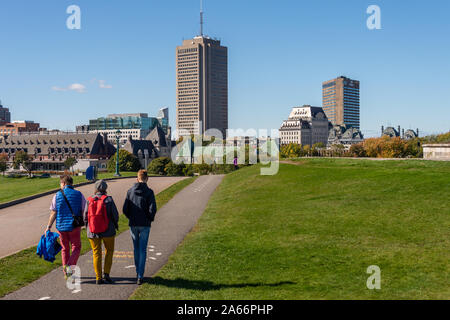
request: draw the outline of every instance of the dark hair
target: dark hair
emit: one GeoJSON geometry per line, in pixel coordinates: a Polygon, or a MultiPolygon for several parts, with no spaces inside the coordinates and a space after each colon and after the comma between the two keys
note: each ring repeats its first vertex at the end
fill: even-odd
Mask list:
{"type": "Polygon", "coordinates": [[[68,185],[72,186],[73,184],[73,180],[72,176],[65,174],[61,176],[60,177],[60,182],[65,183],[67,185],[68,185]]]}

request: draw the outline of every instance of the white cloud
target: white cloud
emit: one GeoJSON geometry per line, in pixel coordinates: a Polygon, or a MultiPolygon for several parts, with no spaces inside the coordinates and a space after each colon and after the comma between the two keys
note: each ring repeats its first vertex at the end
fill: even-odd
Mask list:
{"type": "Polygon", "coordinates": [[[99,87],[103,89],[111,89],[112,87],[111,85],[107,85],[105,80],[99,80],[99,87]]]}
{"type": "Polygon", "coordinates": [[[83,93],[86,92],[86,88],[84,85],[76,83],[70,85],[66,88],[63,88],[55,86],[51,88],[54,91],[58,91],[62,92],[69,91],[75,91],[79,93],[83,93]]]}
{"type": "Polygon", "coordinates": [[[84,85],[75,83],[75,84],[70,85],[68,88],[68,90],[80,92],[78,93],[82,93],[85,92],[86,88],[84,85]]]}
{"type": "Polygon", "coordinates": [[[54,91],[67,91],[67,89],[54,86],[55,87],[50,88],[54,91]]]}

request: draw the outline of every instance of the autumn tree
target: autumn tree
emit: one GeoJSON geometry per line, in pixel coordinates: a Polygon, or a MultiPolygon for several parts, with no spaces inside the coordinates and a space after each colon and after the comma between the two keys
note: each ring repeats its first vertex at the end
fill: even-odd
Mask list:
{"type": "Polygon", "coordinates": [[[18,170],[21,167],[25,170],[30,177],[31,177],[32,173],[32,164],[33,158],[24,151],[20,150],[15,155],[13,163],[14,169],[18,170]]]}

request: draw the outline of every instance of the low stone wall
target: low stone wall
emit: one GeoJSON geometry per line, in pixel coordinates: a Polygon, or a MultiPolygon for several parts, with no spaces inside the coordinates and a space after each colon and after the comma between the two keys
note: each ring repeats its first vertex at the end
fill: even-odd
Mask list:
{"type": "Polygon", "coordinates": [[[446,160],[450,161],[450,144],[425,144],[427,145],[423,145],[423,155],[424,159],[433,160],[446,160]]]}

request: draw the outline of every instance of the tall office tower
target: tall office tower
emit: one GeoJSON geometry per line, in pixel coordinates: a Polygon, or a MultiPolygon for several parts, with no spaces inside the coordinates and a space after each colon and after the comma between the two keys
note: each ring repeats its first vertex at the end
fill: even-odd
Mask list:
{"type": "Polygon", "coordinates": [[[226,138],[226,131],[228,128],[228,51],[227,47],[221,46],[221,41],[203,35],[203,11],[201,11],[201,24],[200,35],[190,40],[184,40],[182,46],[176,47],[176,124],[178,135],[183,128],[191,134],[204,134],[206,130],[215,128],[221,131],[224,138],[226,138]]]}
{"type": "Polygon", "coordinates": [[[11,121],[11,114],[8,108],[2,106],[1,101],[0,100],[0,124],[10,123],[11,121]]]}
{"type": "Polygon", "coordinates": [[[335,79],[327,81],[323,83],[323,108],[328,118],[332,123],[334,125],[346,125],[360,130],[360,81],[354,80],[342,76],[335,79]]]}

